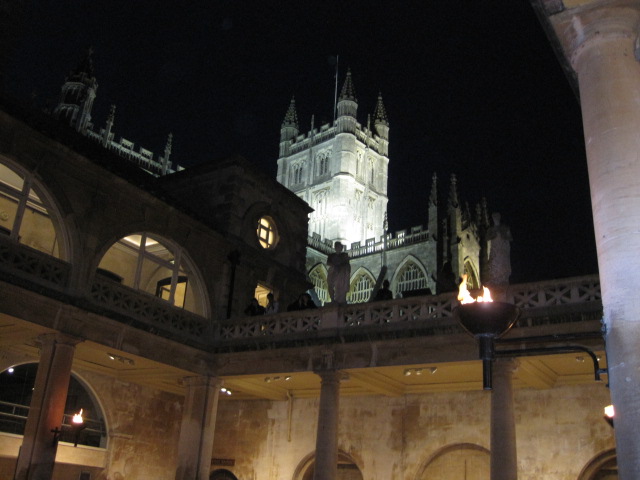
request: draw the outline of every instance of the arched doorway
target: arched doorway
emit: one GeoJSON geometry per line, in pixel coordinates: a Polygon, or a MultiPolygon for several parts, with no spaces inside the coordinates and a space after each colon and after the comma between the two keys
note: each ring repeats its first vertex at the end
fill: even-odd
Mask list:
{"type": "MultiPolygon", "coordinates": [[[[338,452],[338,471],[337,480],[363,480],[362,474],[354,459],[344,452],[338,452]]],[[[315,463],[315,454],[310,454],[302,460],[293,476],[294,480],[313,480],[315,463]]]]}
{"type": "Polygon", "coordinates": [[[618,475],[617,458],[615,449],[611,449],[603,452],[591,459],[583,469],[578,477],[578,480],[618,480],[618,475]]]}
{"type": "Polygon", "coordinates": [[[225,469],[218,469],[216,470],[215,470],[210,473],[209,480],[238,480],[236,476],[232,473],[229,471],[225,469]]]}
{"type": "Polygon", "coordinates": [[[461,444],[456,444],[447,446],[439,450],[426,461],[422,470],[416,479],[421,480],[485,480],[490,478],[490,454],[488,450],[478,445],[466,443],[461,444]]]}

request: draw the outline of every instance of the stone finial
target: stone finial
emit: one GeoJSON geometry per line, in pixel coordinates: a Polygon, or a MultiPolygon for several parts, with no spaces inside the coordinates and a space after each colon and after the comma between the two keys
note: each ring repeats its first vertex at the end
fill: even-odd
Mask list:
{"type": "Polygon", "coordinates": [[[388,117],[383,102],[381,93],[379,92],[375,109],[374,110],[374,124],[383,124],[388,126],[388,117]]]}
{"type": "Polygon", "coordinates": [[[455,174],[452,174],[451,177],[450,181],[449,202],[449,206],[453,207],[455,208],[459,206],[459,203],[457,191],[457,179],[455,174]]]}
{"type": "Polygon", "coordinates": [[[432,178],[431,192],[430,193],[429,200],[431,204],[436,205],[438,204],[437,189],[437,175],[434,171],[432,178]]]}
{"type": "Polygon", "coordinates": [[[347,72],[346,78],[341,91],[339,98],[339,100],[348,100],[357,101],[355,94],[355,91],[353,85],[350,68],[347,72]]]}
{"type": "Polygon", "coordinates": [[[296,110],[295,105],[295,96],[292,96],[292,98],[285,116],[284,120],[282,124],[282,128],[289,127],[293,127],[299,129],[298,119],[296,110]]]}

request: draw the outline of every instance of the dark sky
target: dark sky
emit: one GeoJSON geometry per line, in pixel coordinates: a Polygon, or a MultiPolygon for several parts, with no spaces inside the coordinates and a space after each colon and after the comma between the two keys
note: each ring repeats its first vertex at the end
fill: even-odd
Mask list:
{"type": "Polygon", "coordinates": [[[382,93],[390,123],[389,218],[392,231],[427,222],[427,199],[433,171],[443,180],[457,173],[460,196],[474,206],[484,195],[491,211],[499,211],[512,231],[512,282],[541,280],[597,272],[580,108],[528,0],[485,2],[467,0],[395,1],[194,1],[186,2],[74,0],[25,1],[11,62],[7,66],[5,91],[26,101],[35,93],[36,104],[55,103],[65,76],[91,45],[99,88],[93,114],[95,126],[103,127],[110,104],[116,104],[115,138],[122,136],[159,154],[170,131],[174,136],[172,160],[187,166],[239,153],[275,177],[280,125],[291,97],[295,95],[302,132],[308,130],[312,113],[318,123],[332,118],[335,68],[331,61],[338,54],[340,86],[347,68],[351,69],[359,105],[359,120],[362,124],[373,110],[378,92],[382,93]]]}

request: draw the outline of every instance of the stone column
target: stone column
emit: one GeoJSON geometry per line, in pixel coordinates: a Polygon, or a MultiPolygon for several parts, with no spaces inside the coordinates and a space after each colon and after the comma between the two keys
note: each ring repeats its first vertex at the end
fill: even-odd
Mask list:
{"type": "Polygon", "coordinates": [[[491,393],[491,431],[490,435],[491,457],[490,461],[491,467],[491,480],[517,480],[517,464],[516,441],[512,381],[512,375],[517,366],[517,360],[505,358],[498,358],[494,360],[493,381],[493,389],[491,393]]]}
{"type": "Polygon", "coordinates": [[[50,480],[52,477],[57,449],[57,441],[54,441],[54,429],[61,430],[68,390],[75,347],[81,340],[62,334],[46,334],[39,337],[41,344],[40,359],[22,445],[18,455],[15,480],[50,480]]]}
{"type": "Polygon", "coordinates": [[[178,465],[175,476],[176,480],[208,480],[210,471],[218,400],[221,382],[218,378],[206,376],[190,377],[183,379],[187,390],[184,403],[178,449],[178,465]]]}
{"type": "Polygon", "coordinates": [[[616,411],[615,431],[620,480],[634,480],[640,478],[640,400],[638,389],[640,382],[640,350],[637,345],[640,334],[640,277],[636,274],[640,269],[640,124],[640,65],[635,57],[634,47],[640,22],[640,8],[637,2],[619,1],[593,2],[594,7],[579,9],[571,18],[571,29],[572,64],[578,76],[601,285],[604,310],[609,378],[613,403],[616,411]]]}
{"type": "Polygon", "coordinates": [[[315,372],[321,377],[321,386],[316,443],[316,456],[313,480],[335,480],[337,476],[338,452],[338,430],[339,408],[339,394],[340,372],[332,369],[315,372]]]}

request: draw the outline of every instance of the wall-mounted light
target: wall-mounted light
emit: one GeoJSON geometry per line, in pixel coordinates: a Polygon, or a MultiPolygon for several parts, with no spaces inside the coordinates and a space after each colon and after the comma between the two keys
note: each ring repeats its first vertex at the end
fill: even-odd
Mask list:
{"type": "Polygon", "coordinates": [[[290,376],[283,376],[285,377],[277,376],[273,376],[269,377],[265,377],[264,380],[265,383],[269,383],[279,381],[290,381],[292,377],[290,376]]]}
{"type": "Polygon", "coordinates": [[[403,371],[404,376],[409,376],[414,375],[419,376],[426,372],[431,373],[429,374],[434,374],[437,372],[438,368],[434,366],[435,367],[413,368],[408,368],[403,371]]]}
{"type": "Polygon", "coordinates": [[[135,361],[133,359],[119,355],[112,353],[107,353],[108,358],[113,361],[117,361],[126,365],[133,366],[135,365],[135,361]]]}
{"type": "Polygon", "coordinates": [[[604,418],[611,427],[614,427],[614,422],[615,410],[613,405],[609,405],[605,407],[604,408],[604,418]]]}
{"type": "Polygon", "coordinates": [[[223,386],[220,390],[221,393],[224,393],[230,396],[231,394],[232,396],[232,392],[228,389],[224,387],[223,386]]]}

